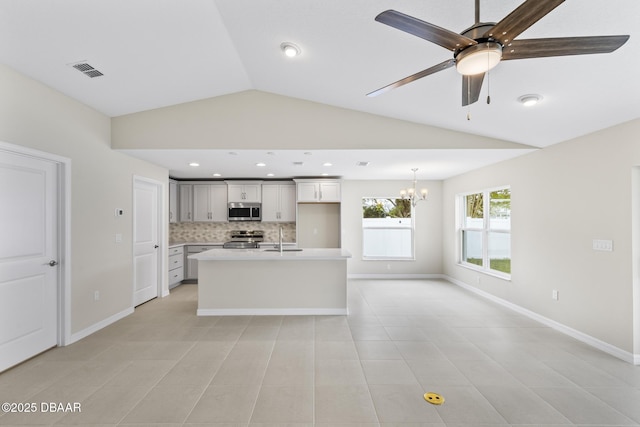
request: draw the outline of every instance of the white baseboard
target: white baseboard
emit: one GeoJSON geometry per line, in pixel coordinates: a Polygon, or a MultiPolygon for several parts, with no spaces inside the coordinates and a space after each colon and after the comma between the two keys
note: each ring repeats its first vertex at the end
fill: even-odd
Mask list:
{"type": "Polygon", "coordinates": [[[131,307],[113,315],[85,329],[78,332],[72,334],[70,338],[64,345],[69,345],[82,339],[100,330],[133,313],[135,308],[131,307]]]}
{"type": "Polygon", "coordinates": [[[359,274],[356,273],[352,274],[348,274],[347,279],[363,279],[376,280],[383,279],[381,280],[390,279],[388,280],[397,279],[441,279],[446,277],[441,274],[405,274],[399,273],[395,274],[389,273],[376,273],[378,274],[369,273],[359,274]]]}
{"type": "Polygon", "coordinates": [[[640,365],[640,355],[635,355],[603,341],[584,333],[548,318],[484,291],[469,285],[466,283],[443,274],[443,278],[454,284],[521,314],[574,338],[591,346],[629,363],[636,365],[640,365]]]}
{"type": "Polygon", "coordinates": [[[348,315],[348,309],[332,308],[291,308],[261,309],[197,309],[197,316],[235,316],[258,315],[339,315],[348,315]]]}

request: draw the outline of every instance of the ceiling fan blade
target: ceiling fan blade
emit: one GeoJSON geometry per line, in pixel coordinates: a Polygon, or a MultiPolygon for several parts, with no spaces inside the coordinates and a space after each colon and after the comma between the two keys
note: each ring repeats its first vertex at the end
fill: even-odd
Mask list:
{"type": "Polygon", "coordinates": [[[485,33],[483,37],[488,38],[490,37],[501,42],[502,44],[506,44],[561,4],[565,0],[527,0],[485,33]]]}
{"type": "Polygon", "coordinates": [[[478,101],[484,77],[485,73],[481,73],[474,75],[463,75],[462,78],[463,85],[462,86],[462,106],[466,106],[475,102],[478,101]]]}
{"type": "Polygon", "coordinates": [[[516,40],[510,43],[503,49],[502,60],[524,59],[529,58],[560,56],[578,55],[602,53],[609,53],[614,51],[624,44],[630,37],[627,35],[616,35],[614,36],[565,37],[559,38],[552,38],[532,39],[516,40]]]}
{"type": "Polygon", "coordinates": [[[441,63],[404,78],[400,80],[376,90],[367,94],[367,96],[372,97],[377,96],[386,92],[414,81],[442,70],[449,68],[455,64],[455,59],[450,59],[441,63]]]}
{"type": "Polygon", "coordinates": [[[478,44],[475,40],[418,19],[394,10],[387,10],[376,16],[375,20],[382,23],[434,43],[451,50],[455,50],[464,46],[478,44]]]}

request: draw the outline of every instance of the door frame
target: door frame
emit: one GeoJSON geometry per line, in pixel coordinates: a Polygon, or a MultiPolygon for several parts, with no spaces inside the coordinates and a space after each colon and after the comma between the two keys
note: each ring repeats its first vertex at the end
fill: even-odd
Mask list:
{"type": "MultiPolygon", "coordinates": [[[[168,182],[163,182],[150,178],[134,174],[132,181],[132,209],[135,209],[135,188],[136,182],[142,182],[153,185],[157,188],[157,209],[158,213],[157,230],[159,250],[157,252],[158,259],[157,266],[158,269],[157,274],[157,297],[162,298],[169,295],[168,286],[168,273],[167,268],[168,256],[167,233],[165,224],[168,224],[168,209],[165,209],[165,204],[166,194],[168,190],[168,182]]],[[[133,219],[136,213],[132,211],[131,236],[131,255],[133,264],[134,252],[135,221],[133,219]]],[[[132,271],[132,282],[131,307],[135,309],[134,293],[135,295],[135,271],[132,271]]]]}
{"type": "Polygon", "coordinates": [[[0,150],[15,154],[52,162],[56,164],[57,176],[57,221],[56,228],[58,240],[57,250],[59,267],[57,271],[57,346],[65,346],[71,343],[71,261],[71,159],[51,153],[15,144],[0,141],[0,150]]]}

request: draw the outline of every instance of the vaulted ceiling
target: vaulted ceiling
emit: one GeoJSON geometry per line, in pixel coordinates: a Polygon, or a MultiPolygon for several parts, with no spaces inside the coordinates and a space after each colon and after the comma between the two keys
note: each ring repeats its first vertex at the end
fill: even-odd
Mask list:
{"type": "MultiPolygon", "coordinates": [[[[453,67],[374,98],[364,96],[369,92],[450,58],[452,53],[429,42],[374,21],[375,16],[386,9],[394,9],[459,33],[474,23],[474,0],[106,0],[1,0],[0,5],[0,62],[112,117],[249,90],[255,90],[323,104],[538,147],[543,147],[640,117],[640,26],[640,1],[567,0],[518,37],[531,38],[629,34],[630,40],[614,53],[590,55],[504,61],[491,71],[480,95],[480,101],[468,107],[461,107],[461,77],[453,67]],[[105,75],[91,79],[71,66],[84,61],[105,75]],[[281,42],[293,42],[301,48],[301,56],[285,58],[280,48],[281,42]],[[530,93],[542,95],[542,103],[526,109],[516,99],[530,93]],[[483,101],[490,90],[491,104],[483,101]]],[[[480,20],[495,23],[521,4],[522,0],[482,0],[480,20]]]]}

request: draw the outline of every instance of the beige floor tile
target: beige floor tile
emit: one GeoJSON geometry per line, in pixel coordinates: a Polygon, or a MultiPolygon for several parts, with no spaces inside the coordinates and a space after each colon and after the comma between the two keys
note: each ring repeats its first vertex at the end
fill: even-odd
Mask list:
{"type": "Polygon", "coordinates": [[[315,385],[338,385],[361,384],[366,384],[365,377],[362,368],[361,362],[357,360],[341,359],[322,359],[315,362],[315,385]]]}
{"type": "Polygon", "coordinates": [[[389,341],[355,341],[356,348],[360,359],[365,360],[384,360],[403,359],[394,342],[389,341]]]}
{"type": "Polygon", "coordinates": [[[310,384],[309,386],[289,386],[283,387],[277,386],[263,386],[260,391],[257,400],[251,419],[251,423],[308,423],[313,422],[313,388],[310,384]]]}
{"type": "Polygon", "coordinates": [[[99,389],[81,402],[82,406],[82,413],[67,414],[59,423],[82,426],[100,423],[119,423],[126,415],[130,411],[146,396],[150,389],[149,387],[134,386],[116,387],[106,386],[99,389]]]}
{"type": "Polygon", "coordinates": [[[205,387],[187,386],[156,386],[150,390],[148,394],[130,411],[122,421],[126,423],[177,423],[184,422],[204,392],[205,387]]]}
{"type": "Polygon", "coordinates": [[[256,385],[229,385],[225,386],[209,386],[204,393],[189,415],[186,421],[188,423],[248,423],[252,413],[260,387],[256,385]]]}
{"type": "Polygon", "coordinates": [[[494,424],[499,425],[508,423],[500,414],[474,386],[467,386],[465,387],[441,387],[437,390],[430,390],[442,395],[445,399],[445,403],[437,407],[438,414],[447,425],[454,424],[469,424],[474,425],[494,424]]]}
{"type": "Polygon", "coordinates": [[[418,382],[412,371],[404,360],[363,360],[361,361],[365,376],[368,384],[413,384],[417,386],[418,382]]]}
{"type": "Polygon", "coordinates": [[[29,417],[0,413],[0,425],[135,427],[436,427],[502,426],[530,422],[545,426],[578,424],[591,425],[640,425],[640,371],[633,366],[441,280],[356,280],[348,282],[349,316],[196,316],[197,286],[185,285],[172,289],[170,297],[154,300],[137,308],[133,314],[69,346],[48,351],[0,375],[0,401],[23,402],[80,398],[81,414],[39,414],[29,417]],[[436,408],[422,399],[425,390],[440,393],[447,399],[445,404],[436,408]],[[377,339],[381,331],[396,341],[377,339]]]}
{"type": "Polygon", "coordinates": [[[371,394],[380,423],[437,423],[442,421],[435,407],[425,401],[423,397],[424,393],[423,389],[418,385],[369,385],[371,394]]]}
{"type": "Polygon", "coordinates": [[[184,359],[177,362],[169,372],[162,378],[158,384],[160,386],[180,385],[185,386],[191,385],[196,386],[208,386],[217,371],[223,362],[222,360],[209,360],[185,361],[184,359]]]}
{"type": "Polygon", "coordinates": [[[315,423],[375,423],[378,421],[367,385],[335,385],[333,386],[315,386],[315,423]]]}
{"type": "Polygon", "coordinates": [[[477,387],[480,392],[500,414],[508,422],[512,424],[523,425],[569,424],[571,422],[554,408],[533,392],[524,386],[481,386],[477,387]]]}
{"type": "Polygon", "coordinates": [[[312,357],[282,355],[280,356],[273,356],[270,360],[263,379],[262,384],[272,386],[296,386],[313,385],[314,381],[314,365],[312,357]]]}
{"type": "Polygon", "coordinates": [[[315,346],[315,356],[316,360],[327,359],[344,359],[359,360],[359,358],[355,345],[353,341],[316,341],[315,346]]]}
{"type": "Polygon", "coordinates": [[[248,357],[239,359],[228,357],[222,364],[212,379],[211,384],[216,386],[225,385],[260,385],[263,380],[269,360],[266,358],[252,359],[248,357]]]}
{"type": "Polygon", "coordinates": [[[132,387],[142,386],[150,388],[154,386],[175,366],[176,362],[172,360],[135,360],[128,362],[127,366],[117,374],[110,379],[106,384],[107,386],[118,387],[123,387],[127,386],[132,387]]]}

